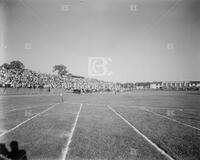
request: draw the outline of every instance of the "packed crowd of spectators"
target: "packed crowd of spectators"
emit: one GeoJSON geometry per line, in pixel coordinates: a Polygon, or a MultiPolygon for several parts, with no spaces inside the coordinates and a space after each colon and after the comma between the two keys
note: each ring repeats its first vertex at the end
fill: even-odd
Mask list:
{"type": "Polygon", "coordinates": [[[114,83],[102,81],[90,78],[79,77],[75,77],[72,75],[68,75],[62,76],[55,74],[49,74],[41,73],[27,69],[8,69],[4,67],[0,67],[0,87],[9,88],[50,88],[48,89],[55,88],[64,88],[64,89],[73,91],[74,90],[80,90],[84,92],[88,92],[107,91],[112,91],[117,90],[115,89],[120,87],[114,83]]]}

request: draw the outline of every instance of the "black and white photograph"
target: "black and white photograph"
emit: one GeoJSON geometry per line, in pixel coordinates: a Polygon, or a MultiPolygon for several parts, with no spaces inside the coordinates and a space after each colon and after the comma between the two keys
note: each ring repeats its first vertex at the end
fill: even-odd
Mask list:
{"type": "Polygon", "coordinates": [[[200,0],[0,0],[0,160],[200,160],[200,0]]]}

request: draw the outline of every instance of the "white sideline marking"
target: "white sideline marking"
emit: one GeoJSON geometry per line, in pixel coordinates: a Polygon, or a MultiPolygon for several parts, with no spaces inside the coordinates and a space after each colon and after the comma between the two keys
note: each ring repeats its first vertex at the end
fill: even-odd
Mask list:
{"type": "Polygon", "coordinates": [[[12,112],[17,110],[18,109],[13,109],[6,112],[7,113],[12,112]]]}
{"type": "Polygon", "coordinates": [[[60,94],[32,94],[34,95],[30,94],[26,94],[28,95],[0,95],[0,98],[15,97],[31,97],[44,96],[57,96],[60,94]]]}
{"type": "Polygon", "coordinates": [[[9,113],[15,111],[19,111],[33,108],[37,108],[46,106],[49,106],[53,105],[52,102],[51,104],[47,104],[47,105],[46,104],[38,106],[39,105],[35,106],[29,107],[17,109],[15,108],[11,110],[5,112],[1,111],[3,112],[0,111],[0,114],[4,114],[9,113]]]}
{"type": "Polygon", "coordinates": [[[22,125],[26,123],[34,118],[35,118],[40,115],[55,107],[55,106],[59,104],[57,103],[53,105],[45,110],[41,112],[26,120],[14,127],[6,131],[1,134],[0,133],[0,137],[1,137],[12,131],[16,129],[22,125]]]}
{"type": "Polygon", "coordinates": [[[65,148],[62,153],[62,157],[61,160],[65,160],[69,150],[69,146],[72,140],[73,135],[75,130],[75,128],[77,124],[78,119],[82,108],[82,104],[80,104],[80,107],[78,112],[74,123],[70,133],[69,132],[69,136],[67,144],[65,148]]]}
{"type": "Polygon", "coordinates": [[[155,113],[155,112],[142,108],[144,109],[138,108],[141,110],[145,110],[143,111],[149,112],[156,115],[167,119],[171,121],[173,121],[179,124],[192,128],[196,130],[200,131],[200,128],[196,127],[193,126],[179,121],[174,119],[172,119],[164,115],[162,115],[158,113],[155,113]]]}
{"type": "Polygon", "coordinates": [[[162,149],[159,147],[153,142],[143,134],[136,128],[127,120],[113,109],[113,108],[108,105],[106,106],[112,111],[123,120],[130,126],[141,136],[147,141],[158,151],[163,155],[169,159],[170,160],[176,160],[173,158],[162,149]]]}

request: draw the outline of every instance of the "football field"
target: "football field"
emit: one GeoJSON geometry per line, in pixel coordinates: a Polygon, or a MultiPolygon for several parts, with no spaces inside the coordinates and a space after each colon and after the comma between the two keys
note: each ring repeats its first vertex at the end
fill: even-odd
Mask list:
{"type": "Polygon", "coordinates": [[[29,95],[25,96],[21,95],[5,96],[0,97],[0,143],[5,143],[8,149],[11,141],[17,141],[20,149],[25,149],[28,160],[123,160],[200,160],[200,95],[192,94],[186,92],[166,91],[135,91],[131,93],[107,94],[63,95],[64,103],[61,102],[61,98],[57,95],[29,95]]]}

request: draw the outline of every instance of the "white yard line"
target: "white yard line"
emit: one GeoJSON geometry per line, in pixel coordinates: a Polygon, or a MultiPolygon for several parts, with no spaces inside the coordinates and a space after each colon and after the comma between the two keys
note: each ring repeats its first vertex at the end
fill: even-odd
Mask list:
{"type": "Polygon", "coordinates": [[[58,105],[58,103],[53,105],[52,106],[35,115],[30,118],[26,120],[14,127],[6,131],[1,134],[0,133],[0,137],[1,137],[13,131],[22,125],[28,122],[34,118],[35,118],[44,113],[55,107],[57,105],[58,105]]]}
{"type": "Polygon", "coordinates": [[[143,109],[139,108],[139,109],[153,114],[164,118],[177,123],[191,128],[196,130],[200,131],[200,128],[195,127],[191,125],[184,123],[174,119],[172,119],[164,115],[162,115],[158,113],[156,113],[152,111],[145,109],[144,110],[145,106],[143,109]]]}
{"type": "Polygon", "coordinates": [[[153,142],[143,134],[135,127],[127,120],[121,115],[114,110],[113,108],[108,105],[107,106],[108,108],[118,116],[126,123],[131,127],[141,136],[148,142],[158,151],[163,155],[170,160],[176,160],[173,158],[162,149],[159,147],[153,142]]]}
{"type": "Polygon", "coordinates": [[[69,102],[63,102],[64,104],[68,104],[77,105],[81,103],[69,102]]]}
{"type": "Polygon", "coordinates": [[[67,144],[62,153],[62,155],[61,160],[65,160],[69,150],[69,146],[72,140],[73,135],[75,130],[75,128],[77,124],[78,119],[82,108],[82,104],[80,104],[80,107],[75,119],[75,121],[69,135],[67,144]]]}

